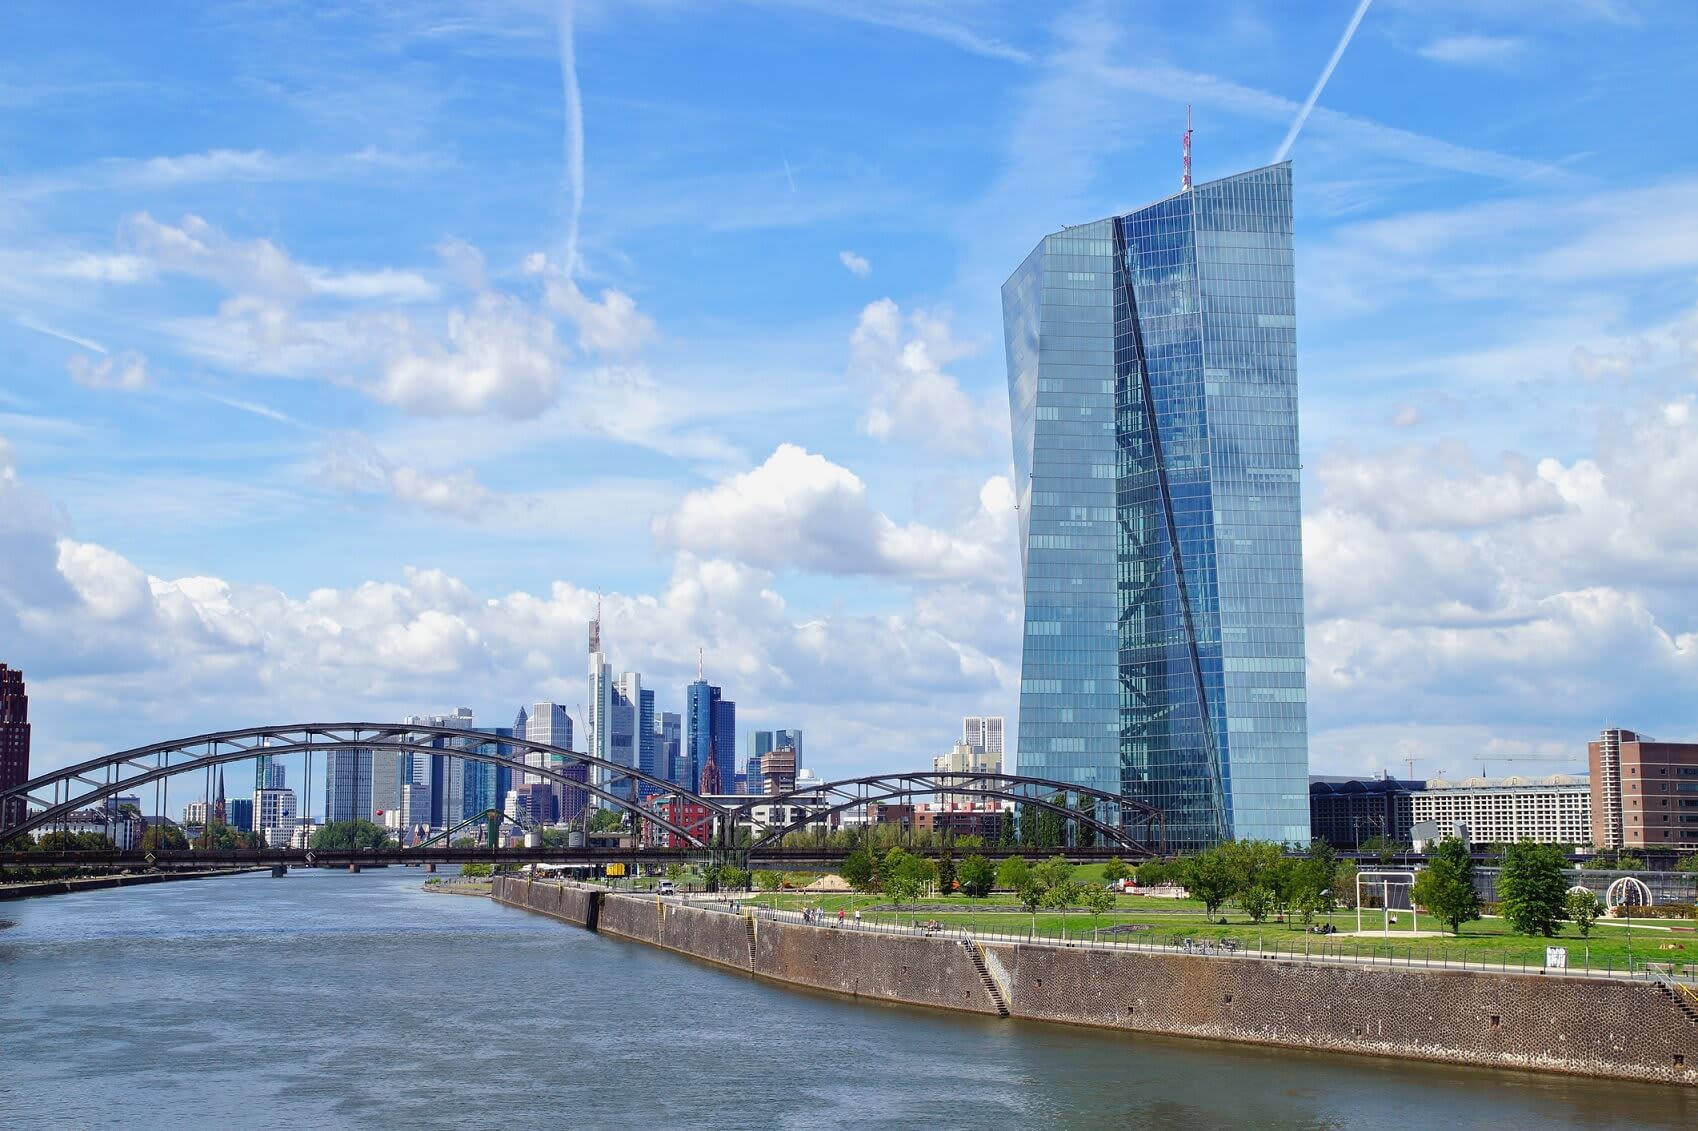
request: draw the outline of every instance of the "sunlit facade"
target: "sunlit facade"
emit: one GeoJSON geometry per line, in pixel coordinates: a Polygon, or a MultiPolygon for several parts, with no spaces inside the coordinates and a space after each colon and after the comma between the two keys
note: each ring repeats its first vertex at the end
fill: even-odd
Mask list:
{"type": "Polygon", "coordinates": [[[1285,163],[1204,184],[1123,216],[1066,229],[1044,239],[1002,288],[1026,593],[1017,770],[1113,792],[1157,806],[1166,814],[1170,847],[1184,849],[1235,836],[1306,842],[1309,832],[1290,165],[1285,163]]]}

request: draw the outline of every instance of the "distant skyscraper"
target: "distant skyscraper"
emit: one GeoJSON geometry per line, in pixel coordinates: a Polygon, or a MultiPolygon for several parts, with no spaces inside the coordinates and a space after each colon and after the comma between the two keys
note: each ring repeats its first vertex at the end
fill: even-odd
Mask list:
{"type": "Polygon", "coordinates": [[[793,750],[795,755],[795,767],[798,773],[803,765],[803,731],[799,729],[779,729],[774,731],[773,748],[785,747],[793,750]]]}
{"type": "Polygon", "coordinates": [[[687,767],[683,744],[682,716],[673,712],[662,712],[656,724],[657,740],[657,760],[664,768],[664,778],[676,784],[683,783],[687,767]]]}
{"type": "Polygon", "coordinates": [[[513,733],[516,737],[523,738],[528,737],[528,715],[525,708],[521,707],[518,711],[513,727],[513,733]]]}
{"type": "Polygon", "coordinates": [[[1195,187],[1133,213],[1064,230],[1045,238],[1002,288],[1025,589],[1025,627],[1017,770],[1101,789],[1150,803],[1165,813],[1170,847],[1185,851],[1232,836],[1301,843],[1308,838],[1307,775],[1290,167],[1283,163],[1195,187]]]}
{"type": "Polygon", "coordinates": [[[391,751],[372,751],[371,791],[367,816],[373,823],[387,827],[393,824],[388,818],[399,810],[403,755],[391,751]]]}
{"type": "MultiPolygon", "coordinates": [[[[281,787],[275,788],[268,787],[256,791],[253,804],[257,831],[268,834],[281,831],[285,843],[289,832],[293,830],[297,820],[296,796],[293,790],[281,787]]],[[[267,835],[267,845],[271,844],[272,837],[267,835]]]]}
{"type": "Polygon", "coordinates": [[[373,750],[332,750],[326,753],[325,772],[325,822],[369,819],[373,769],[373,750]]]}
{"type": "MultiPolygon", "coordinates": [[[[465,760],[445,754],[403,756],[403,768],[411,771],[404,776],[403,787],[406,781],[426,786],[430,810],[428,818],[420,812],[411,813],[410,825],[424,824],[436,828],[447,828],[462,820],[465,760]]],[[[462,730],[475,729],[474,714],[470,708],[460,708],[452,714],[444,716],[408,716],[405,724],[462,730]]],[[[428,744],[447,750],[465,746],[470,740],[436,736],[427,740],[428,744]]]]}
{"type": "Polygon", "coordinates": [[[963,742],[990,755],[995,755],[999,762],[1004,752],[1004,720],[1001,716],[987,717],[970,716],[963,719],[963,742]]]}
{"type": "Polygon", "coordinates": [[[769,730],[757,730],[749,733],[747,741],[747,756],[745,764],[744,780],[747,788],[751,790],[758,788],[761,772],[761,759],[774,748],[774,733],[769,730]]]}
{"type": "Polygon", "coordinates": [[[655,720],[655,696],[652,690],[642,688],[639,692],[636,721],[637,753],[637,768],[652,776],[661,776],[657,761],[657,746],[655,720]]]}
{"type": "Polygon", "coordinates": [[[253,803],[251,798],[232,798],[227,800],[227,823],[232,829],[240,831],[251,831],[253,827],[253,803]]]}
{"type": "Polygon", "coordinates": [[[705,763],[713,741],[713,711],[722,691],[700,678],[686,687],[684,720],[683,763],[678,783],[688,791],[698,791],[700,772],[705,763]]]}
{"type": "MultiPolygon", "coordinates": [[[[0,788],[8,788],[28,782],[30,775],[31,725],[28,718],[28,698],[22,671],[0,664],[0,788]]],[[[21,797],[7,800],[0,812],[0,829],[5,829],[24,822],[27,818],[27,804],[21,797]]]]}

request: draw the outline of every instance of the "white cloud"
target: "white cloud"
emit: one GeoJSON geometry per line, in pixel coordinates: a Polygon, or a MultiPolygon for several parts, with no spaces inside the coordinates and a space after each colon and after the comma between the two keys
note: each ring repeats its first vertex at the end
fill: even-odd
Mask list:
{"type": "Polygon", "coordinates": [[[923,581],[968,578],[990,580],[1006,575],[1012,562],[1013,494],[1005,477],[993,478],[981,491],[980,508],[962,531],[951,533],[916,524],[898,524],[872,507],[864,483],[850,470],[792,444],[782,444],[757,468],[731,476],[712,487],[689,492],[672,514],[655,522],[655,534],[666,544],[698,555],[727,557],[759,567],[836,574],[888,575],[923,581]]]}
{"type": "Polygon", "coordinates": [[[152,277],[154,270],[152,262],[143,256],[126,254],[108,254],[78,253],[54,266],[53,273],[62,277],[91,282],[134,283],[152,277]]]}
{"type": "Polygon", "coordinates": [[[1467,65],[1498,65],[1516,60],[1524,54],[1528,46],[1526,41],[1518,37],[1466,34],[1439,38],[1419,48],[1417,53],[1430,60],[1443,63],[1467,65]]]}
{"type": "Polygon", "coordinates": [[[71,356],[67,362],[67,371],[75,382],[92,388],[134,391],[147,387],[149,380],[145,358],[135,352],[127,352],[122,354],[93,358],[80,354],[71,356]]]}
{"type": "Polygon", "coordinates": [[[489,518],[504,502],[479,482],[474,471],[467,469],[439,475],[391,460],[366,437],[357,433],[343,433],[326,440],[313,475],[314,481],[349,495],[388,495],[403,505],[474,521],[489,518]]]}
{"type": "Polygon", "coordinates": [[[556,277],[547,282],[546,295],[550,308],[566,317],[577,327],[580,347],[588,351],[621,356],[634,355],[655,336],[654,320],[638,310],[635,302],[629,295],[614,289],[604,289],[599,300],[593,300],[584,295],[570,278],[556,277]]]}
{"type": "Polygon", "coordinates": [[[705,461],[718,464],[739,463],[743,455],[725,439],[704,429],[683,427],[692,412],[690,400],[681,390],[660,384],[641,364],[616,366],[601,366],[575,378],[566,410],[579,430],[655,451],[673,458],[705,461]]]}
{"type": "Polygon", "coordinates": [[[454,310],[448,316],[445,341],[419,338],[386,362],[377,395],[409,412],[427,415],[491,412],[511,418],[525,418],[537,415],[555,401],[561,381],[559,353],[552,322],[514,298],[486,291],[469,310],[454,310]]]}
{"type": "Polygon", "coordinates": [[[870,274],[872,267],[870,261],[864,257],[850,250],[844,250],[839,253],[839,258],[844,267],[852,274],[858,277],[865,277],[870,274]]]}
{"type": "Polygon", "coordinates": [[[988,412],[964,392],[958,381],[943,368],[974,351],[953,339],[944,317],[921,310],[905,316],[894,300],[885,298],[866,305],[850,338],[849,373],[870,387],[873,397],[861,425],[868,434],[881,440],[912,440],[942,452],[982,456],[987,450],[988,412]]]}

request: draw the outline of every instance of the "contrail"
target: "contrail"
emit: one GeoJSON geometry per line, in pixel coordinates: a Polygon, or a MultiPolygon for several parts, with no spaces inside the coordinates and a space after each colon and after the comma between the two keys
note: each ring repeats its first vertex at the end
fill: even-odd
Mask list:
{"type": "Polygon", "coordinates": [[[576,71],[573,29],[573,0],[562,0],[560,8],[559,31],[562,88],[564,93],[566,169],[570,197],[563,270],[569,280],[575,275],[577,268],[577,249],[584,194],[584,152],[581,95],[576,71]]]}
{"type": "Polygon", "coordinates": [[[1273,158],[1271,163],[1277,163],[1284,160],[1304,124],[1371,4],[1371,0],[1360,0],[1349,23],[1317,81],[1299,111],[1282,143],[1273,158]]]}
{"type": "Polygon", "coordinates": [[[796,186],[790,164],[787,159],[787,155],[780,155],[783,162],[783,167],[789,189],[793,195],[796,191],[796,186]]]}

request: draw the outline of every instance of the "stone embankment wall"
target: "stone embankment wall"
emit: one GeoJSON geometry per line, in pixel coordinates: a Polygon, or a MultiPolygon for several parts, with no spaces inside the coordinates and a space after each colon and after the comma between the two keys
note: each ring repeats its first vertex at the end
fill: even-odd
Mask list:
{"type": "Polygon", "coordinates": [[[667,901],[501,877],[495,880],[494,898],[610,934],[662,947],[783,982],[852,995],[996,1015],[999,995],[1014,1017],[1136,1031],[1334,1051],[1698,1085],[1698,1023],[1656,984],[1615,980],[1422,970],[990,942],[981,946],[985,976],[975,967],[972,951],[953,939],[892,935],[783,923],[682,906],[667,901]]]}

